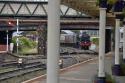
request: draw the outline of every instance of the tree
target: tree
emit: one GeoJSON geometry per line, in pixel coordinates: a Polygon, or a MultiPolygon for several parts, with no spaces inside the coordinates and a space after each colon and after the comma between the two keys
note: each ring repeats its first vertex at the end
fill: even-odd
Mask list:
{"type": "Polygon", "coordinates": [[[46,48],[47,34],[47,29],[45,25],[46,24],[41,24],[38,28],[37,30],[38,34],[38,54],[43,55],[45,56],[46,54],[46,49],[48,48],[46,48]]]}

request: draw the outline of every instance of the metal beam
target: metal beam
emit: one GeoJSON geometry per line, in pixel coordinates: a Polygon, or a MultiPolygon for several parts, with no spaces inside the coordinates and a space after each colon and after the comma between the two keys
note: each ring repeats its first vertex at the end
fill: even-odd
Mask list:
{"type": "MultiPolygon", "coordinates": [[[[0,8],[0,17],[5,18],[13,18],[17,17],[15,18],[21,18],[19,17],[24,18],[43,18],[45,15],[47,18],[47,6],[48,2],[36,1],[11,1],[7,0],[9,1],[0,1],[0,6],[3,8],[0,8]],[[5,11],[7,12],[4,12],[5,11]]],[[[68,9],[62,8],[61,7],[60,11],[61,9],[60,14],[63,13],[62,16],[65,17],[71,16],[75,16],[78,17],[76,16],[83,17],[87,17],[89,16],[85,16],[82,12],[82,14],[77,13],[80,12],[81,11],[77,11],[73,9],[75,11],[73,12],[74,11],[70,11],[72,8],[67,7],[69,6],[64,6],[68,8],[68,9]],[[71,15],[67,15],[67,11],[68,13],[69,11],[71,12],[71,15]],[[66,11],[64,12],[62,12],[62,11],[62,9],[64,10],[63,11],[66,11]],[[75,12],[76,12],[76,14],[74,13],[75,12]]],[[[62,7],[65,5],[61,6],[62,7]]]]}
{"type": "Polygon", "coordinates": [[[13,1],[7,0],[4,0],[0,1],[0,3],[14,3],[18,4],[21,3],[34,4],[35,3],[36,4],[40,3],[44,4],[48,4],[48,2],[46,1],[23,1],[19,0],[17,1],[11,0],[13,1]]]}

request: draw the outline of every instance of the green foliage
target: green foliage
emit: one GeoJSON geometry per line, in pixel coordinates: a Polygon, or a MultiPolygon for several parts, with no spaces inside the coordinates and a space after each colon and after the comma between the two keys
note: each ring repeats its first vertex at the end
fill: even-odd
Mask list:
{"type": "MultiPolygon", "coordinates": [[[[24,48],[33,48],[36,47],[36,42],[32,41],[31,39],[22,36],[22,37],[19,37],[19,47],[18,47],[20,51],[23,50],[24,48]]],[[[17,39],[17,37],[13,37],[12,42],[13,42],[15,47],[16,47],[16,39],[17,39]]],[[[15,49],[16,49],[16,48],[15,49]]]]}
{"type": "MultiPolygon", "coordinates": [[[[107,0],[107,3],[110,4],[114,4],[117,0],[107,0]]],[[[101,0],[97,0],[97,5],[99,5],[100,1],[101,0]]]]}
{"type": "Polygon", "coordinates": [[[100,0],[97,0],[97,4],[98,6],[100,2],[98,1],[100,0]]]}
{"type": "Polygon", "coordinates": [[[107,3],[112,4],[113,4],[118,0],[107,0],[107,3]]]}
{"type": "Polygon", "coordinates": [[[92,43],[97,44],[95,45],[99,45],[99,38],[91,38],[92,43]]]}
{"type": "Polygon", "coordinates": [[[113,79],[111,75],[107,73],[106,74],[106,82],[109,83],[116,83],[115,80],[116,79],[113,79]]]}
{"type": "Polygon", "coordinates": [[[24,37],[20,37],[22,38],[19,38],[20,41],[20,45],[24,47],[32,47],[32,40],[31,42],[28,38],[24,37]]]}

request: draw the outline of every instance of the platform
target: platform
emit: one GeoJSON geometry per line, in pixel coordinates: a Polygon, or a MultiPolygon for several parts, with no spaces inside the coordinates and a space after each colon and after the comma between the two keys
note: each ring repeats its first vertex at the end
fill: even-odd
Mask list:
{"type": "MultiPolygon", "coordinates": [[[[97,57],[95,58],[90,60],[86,62],[79,63],[71,67],[61,70],[61,71],[59,79],[60,77],[60,83],[92,83],[94,78],[93,77],[97,74],[98,64],[98,59],[97,57]]],[[[113,61],[111,53],[107,54],[107,55],[105,63],[106,61],[106,72],[110,73],[108,74],[112,74],[111,71],[111,66],[113,63],[113,61]]],[[[30,80],[23,82],[24,83],[46,83],[46,81],[45,76],[41,77],[37,77],[36,79],[34,78],[30,80]]],[[[125,79],[124,80],[125,76],[120,77],[116,76],[111,76],[114,78],[115,78],[118,83],[124,83],[125,79]]]]}

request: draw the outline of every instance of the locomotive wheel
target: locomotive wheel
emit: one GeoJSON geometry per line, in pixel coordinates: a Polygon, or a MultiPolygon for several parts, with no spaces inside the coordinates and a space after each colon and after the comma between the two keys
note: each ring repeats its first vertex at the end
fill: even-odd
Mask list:
{"type": "Polygon", "coordinates": [[[86,46],[85,45],[84,50],[89,50],[89,48],[90,47],[86,46]]]}
{"type": "Polygon", "coordinates": [[[80,48],[85,50],[85,47],[81,46],[82,47],[80,48]]]}
{"type": "Polygon", "coordinates": [[[85,51],[86,49],[86,47],[82,47],[84,48],[85,51]]]}
{"type": "Polygon", "coordinates": [[[87,45],[86,50],[89,50],[89,46],[88,47],[87,45]]]}
{"type": "Polygon", "coordinates": [[[81,49],[83,49],[85,48],[81,46],[81,49]]]}

